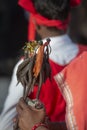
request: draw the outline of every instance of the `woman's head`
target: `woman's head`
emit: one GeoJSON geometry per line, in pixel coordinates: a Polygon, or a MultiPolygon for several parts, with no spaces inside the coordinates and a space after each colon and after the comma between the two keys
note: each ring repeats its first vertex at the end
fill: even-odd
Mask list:
{"type": "Polygon", "coordinates": [[[33,3],[37,12],[41,15],[51,20],[58,20],[59,19],[60,20],[64,20],[68,17],[70,9],[70,0],[41,0],[43,1],[39,0],[32,0],[33,3]]]}

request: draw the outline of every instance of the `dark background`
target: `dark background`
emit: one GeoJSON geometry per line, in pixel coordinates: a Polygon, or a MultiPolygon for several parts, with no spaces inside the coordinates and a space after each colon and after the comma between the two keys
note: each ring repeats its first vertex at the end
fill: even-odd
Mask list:
{"type": "Polygon", "coordinates": [[[0,75],[11,75],[11,72],[14,65],[18,56],[20,55],[20,51],[22,47],[23,46],[25,41],[27,41],[27,25],[28,23],[26,18],[25,17],[24,10],[20,7],[18,6],[17,1],[18,0],[0,0],[0,75]]]}

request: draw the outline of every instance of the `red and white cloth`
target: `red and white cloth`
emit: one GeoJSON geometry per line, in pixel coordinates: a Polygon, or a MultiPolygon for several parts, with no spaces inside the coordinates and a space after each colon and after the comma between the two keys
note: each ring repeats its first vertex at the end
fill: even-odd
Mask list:
{"type": "MultiPolygon", "coordinates": [[[[52,82],[49,80],[48,79],[44,85],[43,85],[40,97],[40,99],[44,104],[46,108],[47,113],[51,120],[54,121],[61,121],[65,120],[65,101],[63,98],[53,77],[59,72],[74,59],[76,58],[78,54],[82,52],[83,50],[87,50],[87,47],[79,47],[79,45],[73,43],[69,37],[68,35],[61,35],[63,36],[54,37],[50,37],[51,41],[50,46],[51,44],[52,51],[50,55],[50,62],[52,69],[52,82]]],[[[7,98],[5,102],[4,108],[0,116],[0,130],[13,130],[13,119],[16,115],[17,114],[15,106],[20,98],[23,94],[23,86],[20,84],[19,83],[17,87],[16,85],[17,83],[16,72],[19,64],[23,62],[23,59],[21,59],[17,64],[14,69],[12,78],[11,83],[9,87],[9,92],[7,98]]],[[[32,96],[34,98],[36,91],[37,88],[36,87],[32,96]]]]}

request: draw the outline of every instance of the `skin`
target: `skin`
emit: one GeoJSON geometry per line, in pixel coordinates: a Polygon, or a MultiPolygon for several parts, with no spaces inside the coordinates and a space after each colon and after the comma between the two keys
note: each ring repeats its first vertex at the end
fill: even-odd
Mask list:
{"type": "MultiPolygon", "coordinates": [[[[47,121],[47,123],[46,121],[46,117],[45,119],[46,115],[44,105],[41,109],[37,109],[34,107],[28,106],[24,101],[22,97],[19,101],[19,103],[18,103],[16,108],[18,113],[19,127],[21,130],[32,130],[32,129],[34,125],[40,123],[40,122],[44,123],[45,121],[49,128],[49,130],[67,130],[65,122],[61,123],[55,122],[55,123],[47,121]]],[[[36,129],[38,130],[46,130],[48,129],[42,126],[41,126],[36,129]]]]}
{"type": "Polygon", "coordinates": [[[21,98],[16,108],[18,113],[19,126],[21,130],[31,130],[34,125],[40,122],[44,122],[45,118],[45,110],[43,106],[43,108],[38,110],[39,109],[36,109],[33,107],[26,105],[26,104],[23,99],[24,98],[21,98]]]}
{"type": "Polygon", "coordinates": [[[59,36],[64,34],[67,33],[63,30],[53,29],[52,30],[43,25],[40,26],[40,24],[38,29],[38,26],[35,20],[34,19],[34,23],[36,28],[37,33],[41,36],[42,39],[49,37],[59,36]],[[45,33],[44,34],[44,32],[45,32],[45,33]]]}

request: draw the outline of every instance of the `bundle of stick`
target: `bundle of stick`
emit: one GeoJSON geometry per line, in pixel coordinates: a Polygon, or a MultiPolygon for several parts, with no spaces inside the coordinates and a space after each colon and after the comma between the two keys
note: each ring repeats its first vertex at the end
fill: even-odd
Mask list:
{"type": "MultiPolygon", "coordinates": [[[[39,102],[39,98],[40,92],[42,85],[46,80],[48,78],[52,78],[50,77],[51,75],[51,68],[49,62],[49,55],[51,51],[51,48],[49,42],[50,44],[50,39],[48,38],[44,44],[42,41],[31,41],[27,43],[26,44],[23,49],[24,49],[24,60],[18,67],[17,73],[17,77],[18,83],[21,83],[22,84],[24,88],[24,92],[23,97],[25,102],[30,105],[34,105],[38,110],[39,108],[40,110],[41,106],[39,102]],[[38,90],[36,95],[36,99],[34,100],[32,100],[28,98],[31,93],[33,90],[35,85],[39,86],[38,87],[38,90]]],[[[13,127],[14,129],[15,130],[19,130],[18,123],[18,119],[13,127]]]]}

